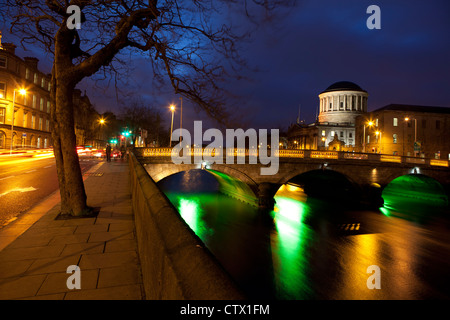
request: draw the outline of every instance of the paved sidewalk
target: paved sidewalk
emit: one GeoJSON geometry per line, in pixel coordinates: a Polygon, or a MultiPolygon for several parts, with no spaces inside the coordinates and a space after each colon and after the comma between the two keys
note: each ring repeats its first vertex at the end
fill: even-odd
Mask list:
{"type": "Polygon", "coordinates": [[[102,161],[85,174],[85,185],[89,206],[101,208],[97,217],[65,220],[54,220],[59,213],[60,203],[59,190],[13,222],[0,230],[0,299],[32,299],[71,300],[75,299],[96,300],[130,299],[137,300],[143,299],[143,290],[134,229],[134,219],[131,208],[128,163],[122,159],[108,163],[102,161]],[[66,281],[73,273],[66,273],[69,265],[78,265],[81,272],[81,289],[67,289],[66,281]]]}

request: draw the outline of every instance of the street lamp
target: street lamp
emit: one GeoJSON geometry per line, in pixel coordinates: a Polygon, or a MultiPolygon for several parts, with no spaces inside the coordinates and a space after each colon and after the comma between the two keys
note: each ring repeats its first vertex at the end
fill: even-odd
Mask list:
{"type": "Polygon", "coordinates": [[[180,144],[182,140],[182,114],[183,99],[184,98],[180,97],[181,102],[180,105],[180,144]]]}
{"type": "Polygon", "coordinates": [[[175,106],[173,105],[171,105],[170,108],[172,114],[171,121],[171,125],[170,138],[170,142],[169,147],[171,147],[172,136],[173,128],[173,124],[174,116],[175,106]]]}
{"type": "Polygon", "coordinates": [[[26,95],[26,90],[22,88],[23,89],[16,90],[15,88],[13,91],[13,97],[12,114],[11,131],[11,138],[10,151],[10,155],[12,155],[13,139],[14,118],[15,114],[15,101],[16,91],[17,91],[22,95],[26,95]]]}
{"type": "MultiPolygon", "coordinates": [[[[414,145],[417,141],[417,119],[415,118],[413,118],[415,124],[414,127],[415,128],[414,131],[415,135],[414,133],[414,145]]],[[[407,123],[410,119],[409,117],[405,117],[404,119],[407,123]]],[[[416,156],[416,152],[414,149],[414,156],[416,156]]],[[[404,140],[404,137],[403,138],[404,140]]]]}
{"type": "Polygon", "coordinates": [[[381,154],[382,146],[382,135],[381,131],[376,131],[375,133],[377,137],[377,142],[379,142],[379,151],[381,154]]]}
{"type": "MultiPolygon", "coordinates": [[[[363,126],[363,153],[365,153],[366,139],[365,131],[366,125],[365,123],[363,126]]],[[[372,126],[373,124],[372,120],[371,122],[370,120],[367,124],[368,127],[372,126]]]]}

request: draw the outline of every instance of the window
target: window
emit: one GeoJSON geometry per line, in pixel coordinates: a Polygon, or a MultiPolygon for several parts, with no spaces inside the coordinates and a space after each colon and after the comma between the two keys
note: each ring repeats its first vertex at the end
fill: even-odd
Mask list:
{"type": "Polygon", "coordinates": [[[36,108],[37,100],[37,99],[36,95],[33,95],[32,107],[35,108],[36,108]]]}
{"type": "Polygon", "coordinates": [[[6,83],[0,82],[0,99],[6,99],[6,83]]]}
{"type": "Polygon", "coordinates": [[[45,86],[45,79],[46,78],[42,77],[41,82],[41,87],[44,88],[45,86]]]}
{"type": "Polygon", "coordinates": [[[50,113],[50,102],[51,101],[47,100],[47,113],[50,113]]]}
{"type": "Polygon", "coordinates": [[[34,84],[38,84],[38,74],[36,73],[34,73],[34,84]]]}
{"type": "Polygon", "coordinates": [[[436,129],[439,130],[440,128],[440,120],[436,120],[436,129]]]}
{"type": "Polygon", "coordinates": [[[340,137],[343,138],[344,137],[344,133],[342,130],[340,133],[340,137]]]}
{"type": "Polygon", "coordinates": [[[34,129],[35,129],[35,116],[36,115],[32,114],[31,124],[31,128],[34,129]]]}
{"type": "Polygon", "coordinates": [[[51,89],[51,83],[49,80],[48,85],[48,91],[52,90],[51,89]]]}
{"type": "Polygon", "coordinates": [[[333,131],[331,131],[331,138],[334,138],[335,134],[335,132],[333,131]]]}
{"type": "Polygon", "coordinates": [[[398,118],[393,118],[393,125],[394,127],[398,126],[398,118]]]}
{"type": "Polygon", "coordinates": [[[23,123],[22,125],[25,129],[28,125],[28,116],[27,112],[24,112],[23,119],[23,123]]]}
{"type": "Polygon", "coordinates": [[[6,108],[2,107],[0,107],[0,124],[4,124],[5,122],[5,120],[6,108]]]}
{"type": "Polygon", "coordinates": [[[44,101],[44,100],[41,96],[40,101],[40,111],[43,111],[44,101]]]}
{"type": "Polygon", "coordinates": [[[393,143],[396,144],[397,142],[397,134],[393,134],[393,143]]]}
{"type": "Polygon", "coordinates": [[[370,135],[367,135],[367,144],[371,143],[370,142],[370,135]]]}
{"type": "Polygon", "coordinates": [[[340,102],[340,110],[343,110],[344,108],[344,102],[340,102]]]}
{"type": "Polygon", "coordinates": [[[30,71],[27,67],[26,69],[25,77],[28,81],[30,78],[30,71]]]}
{"type": "Polygon", "coordinates": [[[47,118],[46,121],[45,125],[46,131],[50,131],[49,125],[49,121],[47,118]]]}
{"type": "Polygon", "coordinates": [[[39,117],[39,120],[38,125],[39,125],[38,129],[41,130],[42,130],[43,121],[42,117],[39,117]]]}
{"type": "Polygon", "coordinates": [[[350,132],[349,134],[349,138],[352,138],[352,133],[350,132]]]}
{"type": "Polygon", "coordinates": [[[7,66],[7,58],[4,56],[0,56],[0,68],[6,68],[7,66]]]}
{"type": "Polygon", "coordinates": [[[330,101],[329,106],[329,110],[332,110],[332,103],[330,101]]]}
{"type": "Polygon", "coordinates": [[[325,136],[326,135],[326,131],[324,130],[322,130],[322,136],[325,136]]]}
{"type": "Polygon", "coordinates": [[[377,117],[375,120],[375,126],[378,127],[379,126],[378,119],[377,117]]]}

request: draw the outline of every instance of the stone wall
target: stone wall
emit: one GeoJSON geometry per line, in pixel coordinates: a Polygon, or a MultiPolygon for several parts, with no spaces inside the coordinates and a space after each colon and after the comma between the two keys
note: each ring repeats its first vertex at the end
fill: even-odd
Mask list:
{"type": "Polygon", "coordinates": [[[243,295],[231,278],[182,219],[170,202],[136,159],[131,153],[129,158],[132,196],[132,203],[135,220],[139,254],[146,297],[148,299],[159,299],[170,300],[174,299],[203,300],[211,299],[224,300],[245,299],[243,295]]]}

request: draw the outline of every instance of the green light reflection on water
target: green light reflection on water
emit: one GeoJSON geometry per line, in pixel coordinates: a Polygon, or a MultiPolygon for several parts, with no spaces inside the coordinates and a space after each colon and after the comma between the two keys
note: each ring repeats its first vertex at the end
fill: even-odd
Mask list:
{"type": "Polygon", "coordinates": [[[168,195],[169,199],[174,205],[177,209],[183,219],[188,225],[191,229],[200,239],[205,240],[206,238],[214,233],[213,229],[209,227],[207,223],[204,218],[206,212],[204,211],[203,204],[206,200],[207,195],[203,196],[198,194],[194,196],[195,195],[185,195],[174,193],[168,195]]]}
{"type": "Polygon", "coordinates": [[[276,204],[274,215],[275,219],[276,235],[274,236],[272,244],[274,271],[278,296],[282,299],[304,299],[308,298],[311,291],[309,284],[308,277],[309,266],[308,265],[308,250],[310,241],[313,235],[313,231],[304,222],[305,217],[309,214],[309,208],[305,203],[288,197],[275,196],[276,204]]]}

